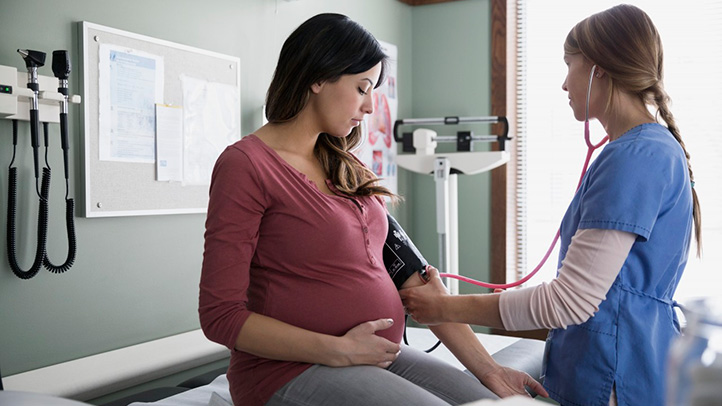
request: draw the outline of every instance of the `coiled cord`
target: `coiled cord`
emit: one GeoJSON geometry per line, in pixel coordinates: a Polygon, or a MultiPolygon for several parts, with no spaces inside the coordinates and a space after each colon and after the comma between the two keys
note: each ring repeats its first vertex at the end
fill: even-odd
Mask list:
{"type": "MultiPolygon", "coordinates": [[[[68,251],[66,259],[64,263],[60,265],[56,265],[51,262],[47,255],[47,248],[43,260],[43,266],[49,271],[56,274],[63,273],[70,269],[74,262],[77,249],[77,243],[74,226],[74,200],[67,198],[68,193],[66,184],[66,226],[68,246],[68,251]]],[[[51,175],[51,171],[49,167],[44,167],[43,171],[42,193],[45,200],[46,207],[49,194],[49,190],[51,175]]]]}
{"type": "MultiPolygon", "coordinates": [[[[40,198],[37,227],[37,241],[35,258],[30,270],[25,270],[21,269],[17,262],[16,251],[15,229],[16,227],[15,223],[17,208],[17,168],[9,167],[9,184],[7,222],[7,248],[9,264],[14,274],[22,279],[29,279],[35,276],[42,266],[46,253],[47,229],[48,207],[47,199],[40,198]]],[[[45,179],[42,183],[45,184],[45,179]]]]}
{"type": "Polygon", "coordinates": [[[8,198],[7,225],[7,248],[9,264],[14,274],[22,279],[29,279],[36,276],[42,266],[51,272],[56,274],[65,272],[71,268],[74,262],[77,250],[77,243],[74,224],[74,199],[68,198],[69,192],[69,187],[66,173],[66,227],[68,243],[68,252],[65,262],[60,265],[56,265],[51,262],[47,255],[48,212],[49,212],[48,202],[50,190],[51,172],[48,160],[48,150],[47,123],[44,123],[45,141],[46,148],[45,155],[46,167],[41,171],[43,172],[41,185],[37,185],[36,178],[36,191],[39,197],[39,204],[37,228],[37,241],[35,259],[29,270],[23,270],[17,262],[16,232],[17,202],[17,168],[13,167],[16,155],[17,137],[17,121],[13,119],[13,154],[9,169],[8,198]]]}

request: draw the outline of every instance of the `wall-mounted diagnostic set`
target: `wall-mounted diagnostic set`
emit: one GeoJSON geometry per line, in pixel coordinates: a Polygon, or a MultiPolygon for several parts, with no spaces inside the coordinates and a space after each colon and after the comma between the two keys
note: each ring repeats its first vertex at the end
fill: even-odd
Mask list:
{"type": "Polygon", "coordinates": [[[69,150],[68,107],[70,103],[80,104],[80,96],[68,94],[68,78],[72,68],[67,50],[55,50],[52,55],[52,70],[55,78],[37,74],[39,69],[45,65],[46,56],[45,52],[23,49],[17,49],[27,68],[27,85],[22,85],[26,77],[24,72],[18,72],[16,68],[0,65],[0,118],[12,120],[13,153],[9,168],[7,227],[7,244],[8,260],[13,271],[19,278],[26,279],[34,277],[43,266],[53,273],[61,273],[67,271],[73,264],[77,249],[74,226],[74,200],[69,197],[69,150]],[[37,228],[37,242],[34,262],[29,269],[22,269],[18,263],[16,245],[17,185],[18,169],[14,166],[18,139],[18,121],[28,121],[33,152],[33,166],[35,181],[35,188],[39,201],[37,228]],[[68,242],[68,251],[65,263],[56,266],[49,260],[46,250],[51,169],[48,160],[48,123],[56,123],[60,124],[61,148],[63,152],[66,189],[66,227],[68,242]],[[40,144],[39,132],[42,124],[45,147],[45,158],[41,179],[40,144]]]}

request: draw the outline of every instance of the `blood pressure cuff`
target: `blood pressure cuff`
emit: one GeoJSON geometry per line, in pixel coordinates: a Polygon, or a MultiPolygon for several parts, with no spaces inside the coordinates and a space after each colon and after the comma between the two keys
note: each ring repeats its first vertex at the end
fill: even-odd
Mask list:
{"type": "Polygon", "coordinates": [[[388,222],[388,233],[383,251],[383,258],[384,264],[397,289],[400,289],[404,282],[416,272],[424,272],[428,263],[395,219],[391,215],[387,214],[388,222]]]}

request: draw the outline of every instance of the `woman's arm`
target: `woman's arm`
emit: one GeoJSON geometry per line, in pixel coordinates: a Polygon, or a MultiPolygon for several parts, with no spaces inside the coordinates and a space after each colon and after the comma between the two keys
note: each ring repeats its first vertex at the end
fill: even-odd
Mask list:
{"type": "Polygon", "coordinates": [[[429,327],[432,331],[468,370],[488,388],[502,398],[515,395],[528,395],[525,386],[529,387],[536,393],[542,396],[549,397],[542,385],[525,372],[502,366],[496,362],[483,346],[468,324],[446,323],[429,327]]]}
{"type": "MultiPolygon", "coordinates": [[[[499,365],[485,349],[468,324],[445,323],[429,327],[430,329],[444,344],[461,363],[488,388],[501,397],[516,395],[528,395],[525,389],[525,385],[544,397],[549,395],[539,383],[526,373],[499,365]]],[[[401,288],[409,288],[424,285],[423,279],[411,276],[401,288]]]]}
{"type": "Polygon", "coordinates": [[[496,294],[459,295],[455,296],[449,295],[438,276],[438,271],[432,270],[430,283],[422,287],[399,291],[408,311],[417,322],[428,324],[443,322],[463,322],[510,330],[525,330],[543,328],[560,328],[572,324],[582,323],[594,314],[619,272],[636,238],[635,234],[615,230],[586,229],[578,230],[572,241],[557,278],[548,284],[496,294]]]}
{"type": "Polygon", "coordinates": [[[244,324],[237,339],[235,349],[249,353],[263,358],[320,364],[336,367],[354,365],[375,365],[385,369],[397,358],[401,346],[373,333],[385,329],[393,325],[393,319],[381,319],[363,323],[348,331],[344,336],[338,337],[305,330],[257,313],[252,313],[244,324]]]}
{"type": "Polygon", "coordinates": [[[450,295],[440,278],[438,271],[434,267],[429,267],[428,275],[430,280],[426,285],[412,288],[403,287],[399,292],[407,312],[413,319],[422,324],[433,325],[443,323],[466,323],[487,326],[497,328],[503,328],[498,306],[499,300],[499,294],[458,295],[450,295]]]}
{"type": "Polygon", "coordinates": [[[229,147],[217,161],[213,174],[206,225],[203,265],[201,275],[199,301],[199,316],[201,327],[208,338],[229,348],[246,352],[261,357],[278,360],[318,363],[335,366],[361,364],[368,364],[386,367],[396,358],[400,346],[373,333],[391,326],[387,318],[363,323],[348,331],[344,336],[336,337],[305,330],[251,311],[248,307],[251,263],[260,235],[260,225],[269,204],[264,184],[246,153],[235,147],[229,147]]]}
{"type": "Polygon", "coordinates": [[[533,288],[508,291],[500,296],[499,308],[505,329],[513,331],[544,328],[549,329],[581,324],[585,322],[597,312],[620,271],[638,235],[618,230],[596,229],[580,229],[574,236],[557,278],[548,283],[543,283],[533,288]]]}

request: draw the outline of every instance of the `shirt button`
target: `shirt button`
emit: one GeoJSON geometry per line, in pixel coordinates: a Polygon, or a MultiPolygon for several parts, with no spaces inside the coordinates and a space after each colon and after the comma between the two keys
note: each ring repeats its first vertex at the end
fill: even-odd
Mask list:
{"type": "Polygon", "coordinates": [[[367,239],[366,242],[367,245],[370,245],[370,240],[367,239]]]}
{"type": "Polygon", "coordinates": [[[363,231],[364,233],[368,233],[368,227],[363,227],[363,231]]]}

